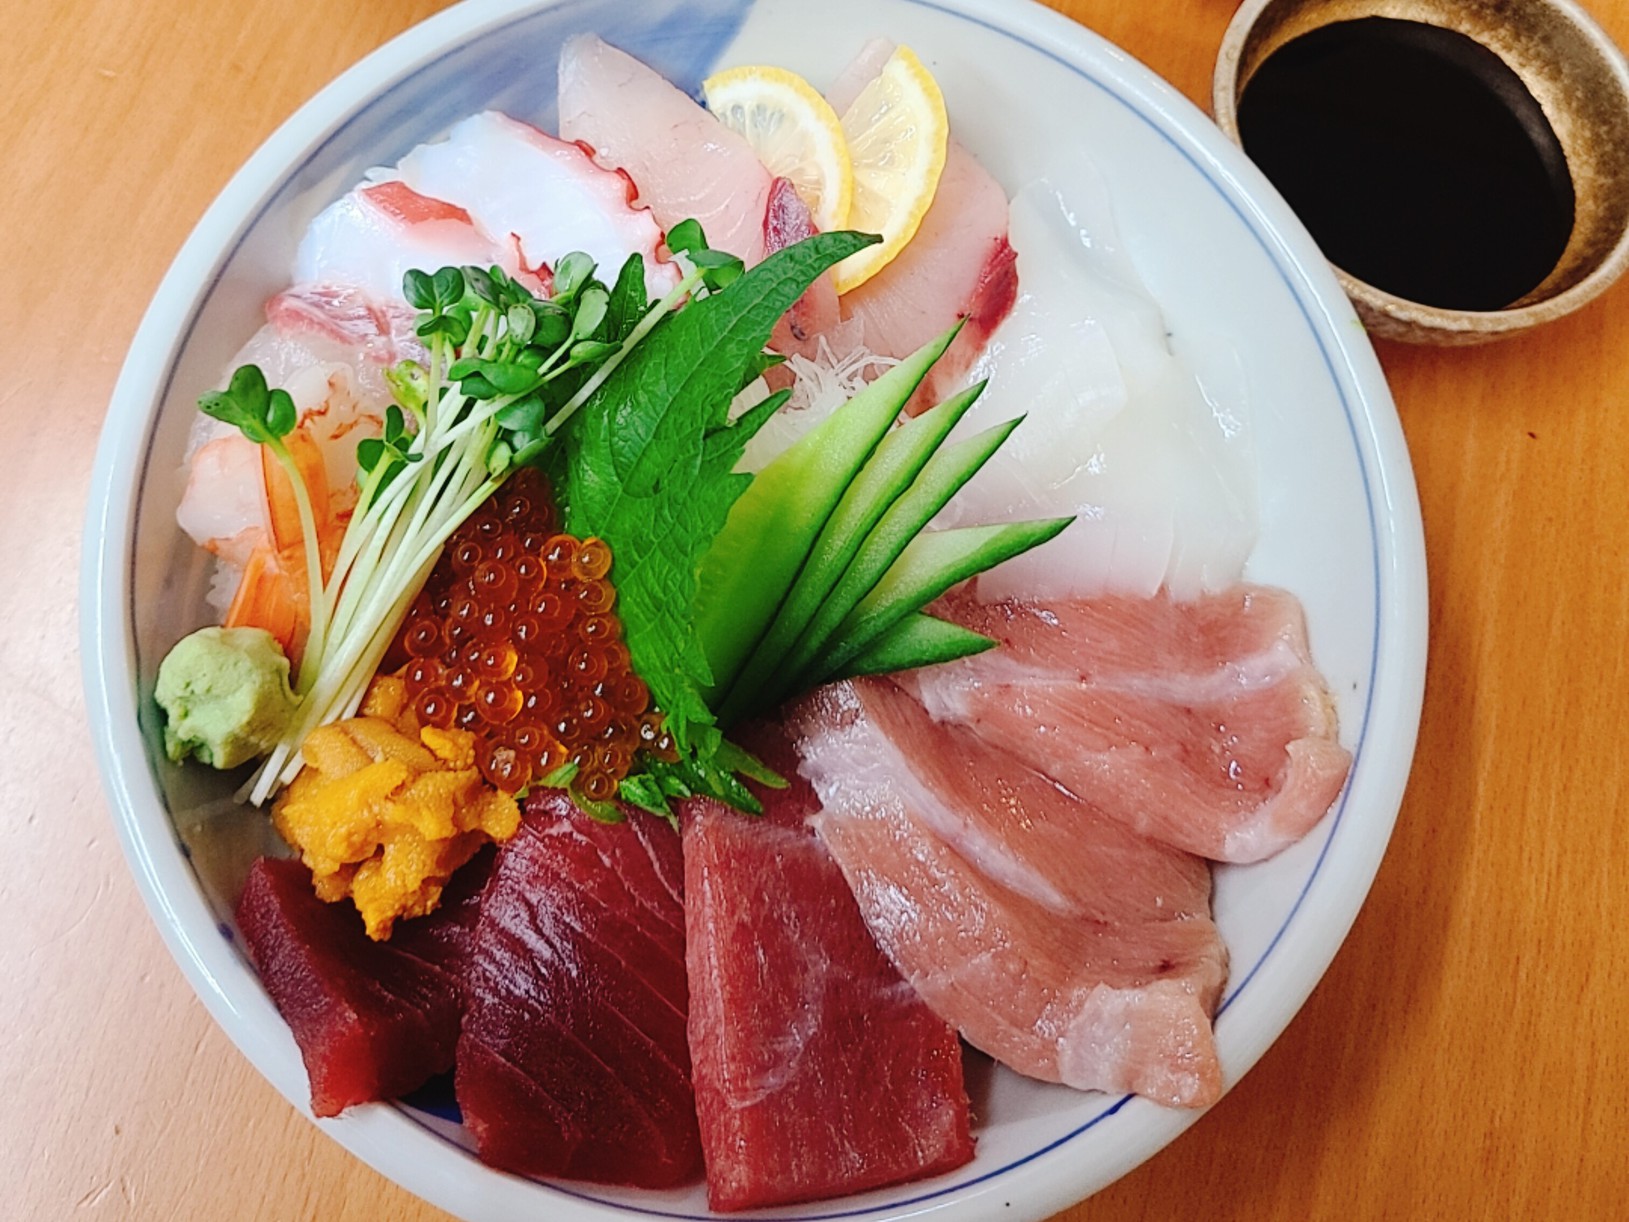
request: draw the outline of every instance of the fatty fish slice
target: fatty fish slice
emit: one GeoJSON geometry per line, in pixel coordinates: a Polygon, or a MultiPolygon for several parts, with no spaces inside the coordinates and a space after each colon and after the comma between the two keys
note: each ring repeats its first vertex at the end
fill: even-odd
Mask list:
{"type": "MultiPolygon", "coordinates": [[[[960,333],[914,396],[909,411],[921,411],[944,399],[967,382],[969,372],[991,334],[1013,307],[1019,284],[1015,252],[1008,240],[1008,200],[1004,189],[952,135],[936,194],[915,235],[899,254],[873,278],[839,298],[843,320],[861,323],[864,346],[873,353],[903,359],[960,320],[966,320],[960,333]]],[[[869,40],[826,94],[837,113],[842,114],[893,53],[894,44],[886,39],[869,40]]]]}
{"type": "Polygon", "coordinates": [[[451,1067],[459,1029],[460,987],[467,932],[490,860],[474,859],[449,884],[442,907],[428,916],[401,923],[398,936],[387,942],[370,941],[352,904],[326,904],[315,895],[309,870],[297,860],[261,858],[252,865],[235,914],[247,949],[270,996],[289,1025],[308,1072],[313,1114],[333,1117],[352,1105],[403,1096],[451,1067]]]}
{"type": "Polygon", "coordinates": [[[630,809],[621,824],[599,824],[576,810],[563,792],[544,790],[527,801],[520,830],[501,850],[485,893],[471,951],[455,1087],[460,1107],[484,1162],[517,1173],[659,1188],[685,1183],[700,1174],[701,1159],[687,1045],[681,850],[677,834],[651,816],[630,809]]]}
{"type": "Polygon", "coordinates": [[[837,865],[805,822],[820,802],[796,771],[797,757],[779,725],[745,727],[739,741],[790,782],[784,790],[757,789],[764,815],[750,819],[707,798],[687,801],[683,814],[690,988],[690,1041],[711,1208],[729,1210],[779,1205],[849,1194],[945,1172],[971,1160],[973,1148],[959,1042],[953,1028],[934,1015],[878,949],[837,865]]]}
{"type": "Polygon", "coordinates": [[[973,1044],[1023,1074],[1084,1089],[1135,1092],[1172,1106],[1204,1107],[1220,1096],[1221,1078],[1210,1023],[1226,974],[1226,951],[1208,914],[1208,883],[1202,863],[1187,863],[1154,842],[1123,839],[1121,855],[1102,853],[1102,824],[1071,795],[1026,779],[1024,767],[961,729],[935,723],[898,688],[881,680],[862,680],[825,687],[797,705],[790,717],[805,774],[824,803],[813,825],[838,862],[878,943],[931,1007],[973,1044]],[[1006,777],[1012,801],[991,803],[989,777],[1006,777]],[[929,758],[953,760],[953,766],[924,768],[929,758]]]}
{"type": "Polygon", "coordinates": [[[592,34],[567,38],[561,49],[558,74],[560,129],[563,139],[586,143],[598,164],[626,172],[636,187],[639,201],[665,230],[692,217],[701,224],[711,246],[738,256],[749,266],[764,258],[764,224],[773,179],[745,139],[731,130],[650,67],[592,34]]]}
{"type": "Polygon", "coordinates": [[[1309,653],[1301,604],[1286,591],[1242,585],[1194,600],[1113,598],[982,604],[965,593],[939,603],[938,613],[999,640],[1000,649],[914,673],[908,681],[934,718],[959,723],[1142,834],[1216,861],[1251,862],[1269,857],[1304,836],[1323,816],[1344,784],[1351,756],[1339,743],[1333,703],[1309,653]]]}
{"type": "Polygon", "coordinates": [[[495,111],[485,111],[458,122],[443,140],[416,147],[391,172],[415,192],[463,209],[487,240],[496,245],[513,244],[520,267],[550,283],[553,266],[568,253],[581,251],[596,260],[598,278],[610,285],[630,254],[643,255],[648,294],[659,298],[678,283],[678,270],[665,257],[662,228],[648,209],[635,205],[633,190],[625,176],[597,165],[588,150],[495,111]]]}
{"type": "Polygon", "coordinates": [[[298,285],[347,286],[361,291],[375,302],[403,304],[403,276],[410,268],[432,273],[444,266],[499,266],[536,292],[543,284],[522,266],[517,243],[509,238],[494,242],[477,229],[466,209],[419,193],[400,180],[361,184],[319,214],[303,236],[296,255],[292,281],[298,285]]]}

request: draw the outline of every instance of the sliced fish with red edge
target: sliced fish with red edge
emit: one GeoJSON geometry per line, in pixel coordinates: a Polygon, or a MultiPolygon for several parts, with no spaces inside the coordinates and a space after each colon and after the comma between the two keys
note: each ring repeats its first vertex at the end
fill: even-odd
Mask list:
{"type": "Polygon", "coordinates": [[[701,224],[712,248],[739,256],[749,267],[764,257],[764,225],[773,179],[745,138],[727,128],[700,105],[647,65],[594,35],[583,34],[565,40],[559,59],[559,113],[562,138],[586,143],[599,165],[624,171],[636,186],[639,203],[649,208],[664,230],[692,217],[701,224]]]}

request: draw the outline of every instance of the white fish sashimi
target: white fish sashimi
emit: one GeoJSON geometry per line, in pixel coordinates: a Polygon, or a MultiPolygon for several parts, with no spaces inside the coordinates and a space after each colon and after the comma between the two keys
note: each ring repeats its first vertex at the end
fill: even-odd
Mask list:
{"type": "Polygon", "coordinates": [[[401,299],[404,272],[414,268],[432,273],[443,266],[499,266],[534,290],[542,284],[523,269],[515,241],[493,242],[477,230],[465,210],[420,194],[398,180],[360,186],[320,213],[305,233],[297,251],[293,276],[294,284],[350,285],[382,303],[401,299]]]}
{"type": "Polygon", "coordinates": [[[640,203],[648,207],[665,230],[690,217],[700,222],[712,247],[741,257],[749,266],[761,260],[765,252],[764,223],[773,180],[745,139],[729,129],[653,69],[592,34],[566,39],[559,60],[559,108],[561,137],[590,145],[599,164],[626,171],[636,186],[640,203]]]}
{"type": "Polygon", "coordinates": [[[941,525],[1077,514],[1077,522],[1052,541],[982,576],[978,588],[983,598],[1080,596],[1109,593],[1150,596],[1163,586],[1182,598],[1237,581],[1257,535],[1254,458],[1241,411],[1195,377],[1115,234],[1106,187],[1091,164],[1074,154],[1019,192],[1011,206],[1011,234],[1019,259],[1021,291],[1011,314],[996,330],[972,374],[990,378],[990,387],[960,427],[968,433],[1024,412],[1028,417],[984,471],[946,508],[941,525]]]}
{"type": "Polygon", "coordinates": [[[631,253],[644,256],[647,290],[653,298],[663,296],[678,283],[678,268],[660,256],[663,231],[648,209],[633,207],[630,183],[616,172],[601,168],[581,147],[491,110],[456,123],[445,140],[417,147],[401,161],[394,171],[412,191],[461,207],[491,242],[516,240],[523,266],[542,273],[570,252],[581,251],[595,259],[601,279],[610,282],[631,253]]]}
{"type": "MultiPolygon", "coordinates": [[[[1008,238],[1009,222],[1007,192],[953,136],[934,198],[912,240],[878,275],[840,298],[842,319],[861,325],[863,344],[873,352],[902,359],[962,319],[962,330],[913,399],[911,411],[924,410],[966,384],[968,372],[996,327],[1012,308],[1019,283],[1008,238]]],[[[839,114],[846,110],[892,55],[895,45],[885,38],[867,42],[826,94],[839,114]]]]}

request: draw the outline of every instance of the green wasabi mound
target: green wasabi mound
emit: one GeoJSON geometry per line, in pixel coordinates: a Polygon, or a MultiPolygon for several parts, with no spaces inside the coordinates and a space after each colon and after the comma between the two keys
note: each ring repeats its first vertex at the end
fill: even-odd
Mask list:
{"type": "Polygon", "coordinates": [[[178,762],[190,756],[219,769],[231,769],[267,753],[279,740],[298,703],[290,687],[290,663],[275,638],[263,629],[207,627],[186,636],[173,647],[160,665],[154,697],[166,715],[165,748],[170,759],[178,762]]]}

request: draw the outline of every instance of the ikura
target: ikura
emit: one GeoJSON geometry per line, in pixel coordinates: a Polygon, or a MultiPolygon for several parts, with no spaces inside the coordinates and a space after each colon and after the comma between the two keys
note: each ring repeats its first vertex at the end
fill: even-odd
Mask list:
{"type": "Polygon", "coordinates": [[[599,538],[579,539],[560,531],[546,482],[529,468],[512,477],[453,537],[403,625],[396,644],[407,662],[402,674],[415,712],[422,724],[466,728],[477,738],[477,764],[488,782],[513,793],[571,761],[578,765],[574,784],[588,799],[612,799],[639,750],[674,759],[673,744],[642,680],[632,672],[615,605],[611,548],[599,538]]]}

